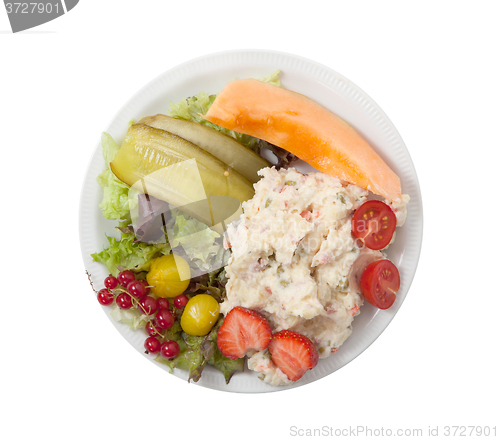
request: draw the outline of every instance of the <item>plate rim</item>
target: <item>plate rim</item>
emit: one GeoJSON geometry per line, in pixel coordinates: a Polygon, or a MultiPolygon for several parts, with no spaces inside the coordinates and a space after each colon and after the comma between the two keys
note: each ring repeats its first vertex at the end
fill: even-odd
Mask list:
{"type": "MultiPolygon", "coordinates": [[[[423,238],[423,209],[422,196],[417,174],[410,154],[401,136],[390,119],[376,102],[362,89],[343,75],[325,65],[302,56],[280,51],[259,49],[235,49],[210,53],[185,61],[162,72],[143,86],[124,103],[111,119],[104,131],[110,130],[129,107],[149,90],[173,73],[207,62],[217,60],[221,64],[224,59],[240,57],[249,58],[253,56],[262,57],[274,57],[296,62],[323,72],[323,76],[332,76],[347,84],[359,94],[371,105],[377,115],[381,116],[386,123],[406,154],[407,167],[412,171],[412,178],[417,195],[416,199],[412,198],[411,203],[413,219],[417,223],[418,229],[412,232],[417,241],[414,250],[412,270],[406,277],[407,287],[401,300],[391,312],[387,315],[376,335],[365,335],[363,347],[352,354],[339,367],[318,376],[305,381],[306,376],[298,382],[287,386],[273,386],[266,384],[264,388],[256,390],[242,389],[229,385],[216,386],[208,381],[201,380],[195,384],[204,387],[220,391],[242,393],[263,393],[288,390],[314,382],[330,375],[347,365],[367,349],[382,335],[401,307],[408,294],[414,279],[420,258],[423,238]]],[[[80,193],[78,220],[80,245],[85,270],[89,270],[87,262],[89,257],[83,245],[85,222],[82,214],[88,189],[89,175],[97,155],[101,156],[101,141],[99,140],[93,151],[86,168],[80,193]]],[[[106,313],[115,327],[131,345],[137,348],[125,334],[122,324],[117,322],[106,313]]],[[[182,379],[187,379],[187,375],[181,370],[176,369],[172,375],[182,379]]],[[[168,371],[168,368],[149,357],[150,361],[168,371]]],[[[254,382],[259,383],[256,373],[250,373],[254,382]]],[[[325,84],[327,78],[323,78],[323,84],[325,84]]]]}

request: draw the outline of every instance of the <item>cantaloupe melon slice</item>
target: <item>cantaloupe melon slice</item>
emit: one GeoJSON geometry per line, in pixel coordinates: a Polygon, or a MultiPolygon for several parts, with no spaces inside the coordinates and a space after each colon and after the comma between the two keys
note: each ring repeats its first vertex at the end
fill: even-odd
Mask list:
{"type": "Polygon", "coordinates": [[[253,79],[244,79],[229,82],[219,94],[204,118],[222,127],[263,139],[294,154],[320,171],[369,190],[392,201],[401,201],[401,187],[399,178],[355,129],[346,122],[306,96],[253,79]]]}

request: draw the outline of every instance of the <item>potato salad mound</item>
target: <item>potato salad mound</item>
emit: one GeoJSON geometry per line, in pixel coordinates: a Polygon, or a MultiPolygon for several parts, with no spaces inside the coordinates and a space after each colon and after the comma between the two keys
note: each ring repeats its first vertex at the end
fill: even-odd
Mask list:
{"type": "MultiPolygon", "coordinates": [[[[315,345],[321,359],[330,356],[351,334],[351,324],[363,302],[357,283],[352,282],[351,268],[361,252],[368,252],[367,261],[384,257],[380,251],[361,250],[355,243],[351,231],[351,217],[353,212],[368,199],[368,191],[326,174],[316,172],[305,175],[292,168],[277,170],[273,167],[260,170],[261,180],[255,184],[255,196],[243,204],[244,213],[238,222],[232,223],[228,228],[226,236],[226,246],[231,248],[232,255],[226,270],[228,279],[226,300],[221,304],[221,313],[226,314],[236,306],[242,306],[259,312],[267,318],[274,332],[288,329],[307,336],[315,345]]],[[[249,368],[260,373],[261,379],[274,385],[289,383],[288,379],[269,360],[265,352],[257,352],[248,358],[249,368]]]]}

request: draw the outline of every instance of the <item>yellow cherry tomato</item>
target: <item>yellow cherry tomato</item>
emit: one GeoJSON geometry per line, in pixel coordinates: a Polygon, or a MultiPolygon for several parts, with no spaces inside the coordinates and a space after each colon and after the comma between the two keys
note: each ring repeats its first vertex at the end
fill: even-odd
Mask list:
{"type": "Polygon", "coordinates": [[[149,271],[146,277],[148,284],[155,295],[165,298],[172,298],[184,292],[187,288],[190,282],[190,270],[189,265],[186,260],[181,257],[170,254],[152,260],[149,271]]]}
{"type": "Polygon", "coordinates": [[[208,334],[218,319],[220,310],[219,303],[211,296],[207,294],[200,294],[191,298],[186,305],[181,318],[180,324],[184,332],[190,335],[197,336],[203,336],[208,334]]]}

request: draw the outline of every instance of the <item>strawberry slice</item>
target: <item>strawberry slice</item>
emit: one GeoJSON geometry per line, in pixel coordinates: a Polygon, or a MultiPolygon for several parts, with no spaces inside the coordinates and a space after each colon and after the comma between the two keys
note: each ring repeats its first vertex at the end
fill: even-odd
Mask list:
{"type": "Polygon", "coordinates": [[[310,339],[305,336],[295,332],[287,330],[283,330],[274,334],[268,348],[271,355],[271,359],[278,368],[292,381],[297,381],[303,376],[305,372],[315,367],[318,362],[319,356],[316,348],[310,339]]]}
{"type": "Polygon", "coordinates": [[[260,351],[267,349],[272,337],[272,333],[271,328],[266,318],[257,312],[247,308],[241,307],[235,307],[226,315],[222,325],[218,330],[217,343],[219,349],[223,355],[230,359],[235,359],[244,357],[248,352],[253,349],[260,351]]]}

